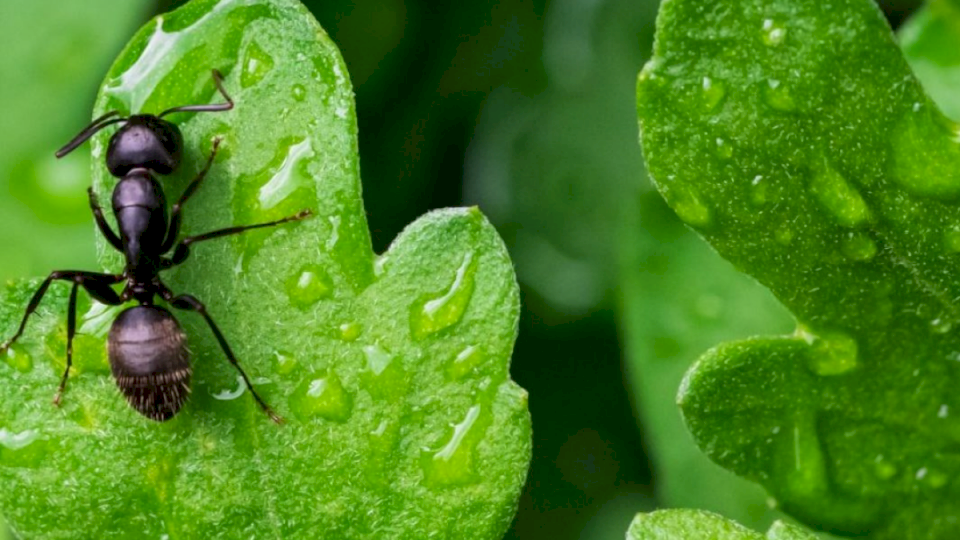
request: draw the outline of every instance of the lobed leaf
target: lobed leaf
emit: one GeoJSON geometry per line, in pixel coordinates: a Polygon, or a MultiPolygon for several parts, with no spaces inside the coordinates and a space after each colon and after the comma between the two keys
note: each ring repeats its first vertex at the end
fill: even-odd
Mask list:
{"type": "MultiPolygon", "coordinates": [[[[333,44],[297,0],[197,0],[155,20],[137,34],[109,72],[94,111],[154,112],[177,105],[218,102],[209,70],[220,69],[238,106],[228,113],[180,114],[171,117],[185,132],[185,158],[180,173],[162,179],[169,198],[180,192],[206,159],[213,136],[224,137],[221,152],[198,193],[185,207],[185,235],[234,225],[262,222],[310,207],[317,216],[303,222],[195,245],[189,262],[162,276],[175,293],[191,293],[206,304],[261,394],[288,422],[278,428],[256,407],[203,321],[193,314],[178,315],[188,334],[194,367],[193,393],[185,409],[169,423],[157,424],[138,416],[115,391],[104,349],[104,337],[116,312],[85,304],[74,369],[60,410],[50,404],[64,361],[65,285],[54,286],[21,342],[0,365],[0,506],[17,533],[26,538],[136,538],[500,538],[511,522],[530,456],[530,425],[525,392],[509,380],[508,365],[517,329],[519,298],[511,264],[499,236],[476,208],[432,211],[408,227],[380,258],[372,253],[360,193],[354,106],[345,68],[333,44]]],[[[10,284],[0,299],[0,330],[11,334],[37,281],[10,284]]],[[[94,185],[105,202],[115,181],[102,166],[108,132],[94,140],[94,185]]],[[[120,271],[119,259],[100,240],[101,260],[110,271],[120,271]]]]}
{"type": "Polygon", "coordinates": [[[646,514],[638,514],[629,529],[626,540],[786,540],[815,540],[815,536],[797,526],[778,521],[774,523],[766,535],[762,535],[713,513],[700,510],[662,510],[646,514]]]}
{"type": "Polygon", "coordinates": [[[959,467],[956,381],[960,378],[960,339],[954,330],[960,320],[954,301],[960,286],[953,276],[960,247],[960,223],[956,218],[956,196],[960,194],[958,130],[932,103],[910,71],[877,7],[867,0],[817,1],[727,0],[707,4],[689,0],[671,0],[662,4],[654,56],[639,76],[638,93],[641,139],[651,175],[670,206],[732,263],[767,286],[799,320],[796,334],[777,338],[758,338],[722,345],[705,354],[687,375],[679,396],[686,422],[701,448],[720,465],[764,485],[787,512],[816,527],[838,533],[902,539],[955,538],[960,530],[960,515],[955,503],[959,467]]]}

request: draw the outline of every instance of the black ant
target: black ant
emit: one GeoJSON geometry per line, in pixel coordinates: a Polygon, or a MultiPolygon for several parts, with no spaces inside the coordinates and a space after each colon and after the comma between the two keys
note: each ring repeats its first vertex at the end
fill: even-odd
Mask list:
{"type": "Polygon", "coordinates": [[[140,304],[121,311],[110,328],[107,347],[112,372],[118,386],[131,406],[146,417],[158,421],[169,420],[180,410],[190,390],[191,369],[185,334],[177,320],[167,309],[153,303],[157,295],[174,308],[197,312],[204,318],[228,359],[239,372],[257,403],[271,419],[278,423],[283,422],[256,392],[221,332],[201,302],[190,294],[176,295],[159,279],[159,273],[182,263],[188,258],[190,244],[302,219],[311,216],[309,209],[272,222],[221,229],[179,239],[183,206],[197,189],[214,161],[220,139],[214,139],[211,153],[204,166],[186,188],[168,214],[165,194],[154,174],[168,175],[179,167],[182,149],[182,136],[177,126],[163,119],[166,115],[179,112],[214,112],[231,110],[235,104],[223,87],[221,74],[213,69],[214,84],[227,103],[174,107],[157,115],[143,114],[119,117],[119,111],[113,111],[98,118],[55,154],[58,158],[66,155],[102,129],[114,123],[126,122],[109,141],[106,162],[110,173],[120,179],[112,193],[112,206],[120,234],[115,234],[106,220],[92,189],[88,189],[89,203],[99,229],[111,246],[125,255],[126,264],[122,274],[107,274],[83,271],[54,271],[44,280],[29,302],[19,328],[13,337],[0,346],[1,355],[22,335],[28,318],[35,311],[51,283],[58,280],[73,282],[68,304],[66,366],[53,403],[59,406],[72,363],[72,345],[76,327],[76,311],[78,286],[102,304],[117,306],[132,300],[140,304]],[[111,286],[126,281],[119,296],[111,286]]]}

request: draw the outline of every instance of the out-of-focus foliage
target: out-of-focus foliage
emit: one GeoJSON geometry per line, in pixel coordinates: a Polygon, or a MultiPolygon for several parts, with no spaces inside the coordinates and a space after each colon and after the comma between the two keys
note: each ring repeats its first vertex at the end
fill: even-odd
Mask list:
{"type": "MultiPolygon", "coordinates": [[[[696,448],[683,426],[674,398],[683,373],[696,356],[718,340],[789,328],[789,318],[767,292],[715,255],[669,211],[645,180],[634,118],[634,78],[652,42],[652,4],[616,1],[601,4],[568,1],[554,4],[545,26],[544,62],[547,80],[546,90],[532,97],[512,86],[496,90],[487,101],[466,166],[467,196],[477,198],[504,234],[516,262],[521,282],[536,291],[546,305],[540,315],[556,321],[577,317],[618,304],[627,373],[652,454],[661,504],[709,508],[757,527],[769,526],[770,512],[763,490],[716,467],[696,448]]],[[[616,365],[618,358],[611,356],[598,361],[616,365]]],[[[617,456],[622,461],[642,456],[617,456]]]]}
{"type": "Polygon", "coordinates": [[[960,0],[931,0],[905,24],[900,29],[898,33],[902,50],[916,77],[922,82],[924,89],[933,99],[944,113],[955,121],[960,121],[960,0]]]}
{"type": "Polygon", "coordinates": [[[0,1],[0,122],[0,244],[4,253],[0,265],[0,281],[16,276],[43,274],[66,265],[95,265],[93,223],[84,192],[90,184],[88,152],[78,152],[62,160],[55,160],[53,153],[88,123],[96,88],[111,60],[146,13],[148,6],[140,2],[119,2],[112,0],[60,1],[56,0],[33,0],[24,2],[0,1]]]}

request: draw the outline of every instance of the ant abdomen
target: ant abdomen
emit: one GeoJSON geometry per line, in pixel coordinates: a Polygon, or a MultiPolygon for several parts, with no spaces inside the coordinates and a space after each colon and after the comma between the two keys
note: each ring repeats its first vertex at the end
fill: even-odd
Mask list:
{"type": "Polygon", "coordinates": [[[113,374],[119,388],[131,406],[146,417],[158,421],[168,420],[180,410],[189,395],[191,371],[185,333],[173,315],[164,308],[154,305],[143,305],[130,308],[122,312],[113,323],[108,337],[108,354],[113,374]]]}

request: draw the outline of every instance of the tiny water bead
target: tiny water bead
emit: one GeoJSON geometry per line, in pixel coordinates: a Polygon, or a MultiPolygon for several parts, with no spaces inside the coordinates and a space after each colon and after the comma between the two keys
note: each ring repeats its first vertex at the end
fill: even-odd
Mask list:
{"type": "Polygon", "coordinates": [[[486,356],[481,348],[475,345],[469,345],[454,357],[453,361],[447,365],[447,373],[450,378],[455,379],[461,379],[470,374],[486,360],[486,356]]]}
{"type": "Polygon", "coordinates": [[[786,29],[780,24],[771,19],[765,19],[762,24],[761,36],[765,45],[773,47],[782,44],[786,36],[786,29]]]}
{"type": "Polygon", "coordinates": [[[368,345],[363,347],[363,353],[366,359],[366,368],[361,374],[361,379],[364,384],[364,388],[376,399],[392,401],[400,399],[404,396],[407,388],[407,375],[401,361],[392,354],[379,345],[368,345]]]}
{"type": "Polygon", "coordinates": [[[240,79],[242,88],[248,88],[260,82],[274,68],[274,60],[268,53],[263,50],[255,40],[251,40],[243,53],[242,70],[240,79]]]}
{"type": "Polygon", "coordinates": [[[24,449],[35,441],[39,436],[39,431],[31,429],[20,432],[15,432],[11,431],[6,428],[0,428],[0,445],[9,450],[16,451],[24,449]]]}
{"type": "Polygon", "coordinates": [[[955,253],[960,253],[960,226],[955,226],[944,232],[944,247],[947,252],[952,254],[955,253]]]}
{"type": "Polygon", "coordinates": [[[717,108],[723,100],[726,94],[725,86],[720,82],[709,77],[703,77],[701,85],[702,86],[704,107],[706,112],[711,112],[717,108]]]}
{"type": "Polygon", "coordinates": [[[865,224],[872,219],[870,210],[858,191],[852,186],[833,168],[827,167],[813,176],[810,182],[811,191],[822,206],[826,208],[832,216],[840,225],[853,228],[865,224]]]}
{"type": "Polygon", "coordinates": [[[437,487],[470,484],[479,480],[476,469],[475,457],[476,447],[482,438],[484,429],[483,422],[477,422],[481,415],[482,406],[478,404],[471,407],[462,421],[452,426],[452,432],[449,438],[440,450],[434,451],[425,448],[421,458],[421,464],[424,470],[427,483],[437,487]]]}
{"type": "Polygon", "coordinates": [[[749,195],[751,203],[756,206],[762,206],[766,204],[769,198],[769,180],[765,180],[764,176],[760,175],[756,175],[752,180],[750,184],[749,195]]]}
{"type": "Polygon", "coordinates": [[[277,364],[276,371],[282,375],[287,375],[295,371],[300,365],[295,356],[291,353],[280,351],[276,351],[274,355],[277,364]]]}
{"type": "Polygon", "coordinates": [[[304,101],[307,92],[304,86],[300,84],[295,84],[292,88],[292,94],[295,100],[299,102],[304,101]]]}
{"type": "Polygon", "coordinates": [[[321,377],[303,381],[295,390],[290,400],[290,407],[299,418],[304,419],[319,416],[325,419],[341,423],[345,422],[350,418],[353,407],[353,399],[351,395],[343,386],[339,377],[332,372],[321,377]]]}
{"type": "Polygon", "coordinates": [[[464,256],[449,287],[439,295],[429,295],[422,298],[411,306],[410,321],[411,332],[416,339],[420,339],[456,324],[463,317],[473,293],[475,273],[477,269],[477,261],[473,252],[468,252],[464,256]]]}
{"type": "Polygon", "coordinates": [[[33,364],[31,357],[19,344],[13,344],[3,355],[3,360],[7,365],[21,373],[26,373],[32,370],[33,364]]]}
{"type": "Polygon", "coordinates": [[[289,298],[294,305],[301,309],[306,309],[312,306],[322,299],[329,297],[333,290],[333,282],[329,275],[320,265],[311,264],[302,267],[297,273],[287,280],[285,288],[289,298]]]}
{"type": "Polygon", "coordinates": [[[693,188],[683,183],[676,182],[672,176],[667,181],[659,186],[668,203],[681,220],[693,227],[705,227],[711,224],[712,214],[710,208],[703,203],[698,192],[693,188]]]}
{"type": "Polygon", "coordinates": [[[246,392],[246,387],[243,378],[238,375],[233,388],[228,388],[212,394],[212,397],[217,400],[224,401],[229,401],[234,400],[242,396],[246,392]]]}
{"type": "Polygon", "coordinates": [[[818,334],[814,334],[804,327],[799,325],[797,332],[797,336],[805,341],[810,347],[807,357],[808,367],[816,374],[820,376],[832,376],[844,374],[858,367],[858,348],[857,341],[846,333],[838,331],[823,331],[818,334]]]}
{"type": "Polygon", "coordinates": [[[945,334],[951,331],[953,327],[953,323],[946,315],[942,315],[931,320],[930,323],[930,328],[933,333],[940,334],[945,334]]]}
{"type": "Polygon", "coordinates": [[[778,79],[769,79],[762,87],[764,101],[773,109],[784,112],[791,112],[796,110],[796,104],[787,86],[778,79]]]}
{"type": "Polygon", "coordinates": [[[874,462],[874,472],[879,479],[884,480],[889,480],[895,476],[897,472],[897,467],[887,460],[882,455],[878,455],[874,462]]]}
{"type": "Polygon", "coordinates": [[[347,322],[339,325],[338,327],[340,339],[346,342],[352,342],[359,338],[362,333],[362,327],[359,323],[353,322],[347,322]]]}
{"type": "Polygon", "coordinates": [[[731,158],[733,154],[733,148],[729,142],[721,137],[717,137],[715,140],[715,154],[720,158],[725,160],[731,158]]]}
{"type": "Polygon", "coordinates": [[[857,231],[848,233],[843,240],[841,248],[843,253],[848,260],[858,262],[869,261],[875,256],[878,250],[876,243],[867,233],[857,231]]]}

